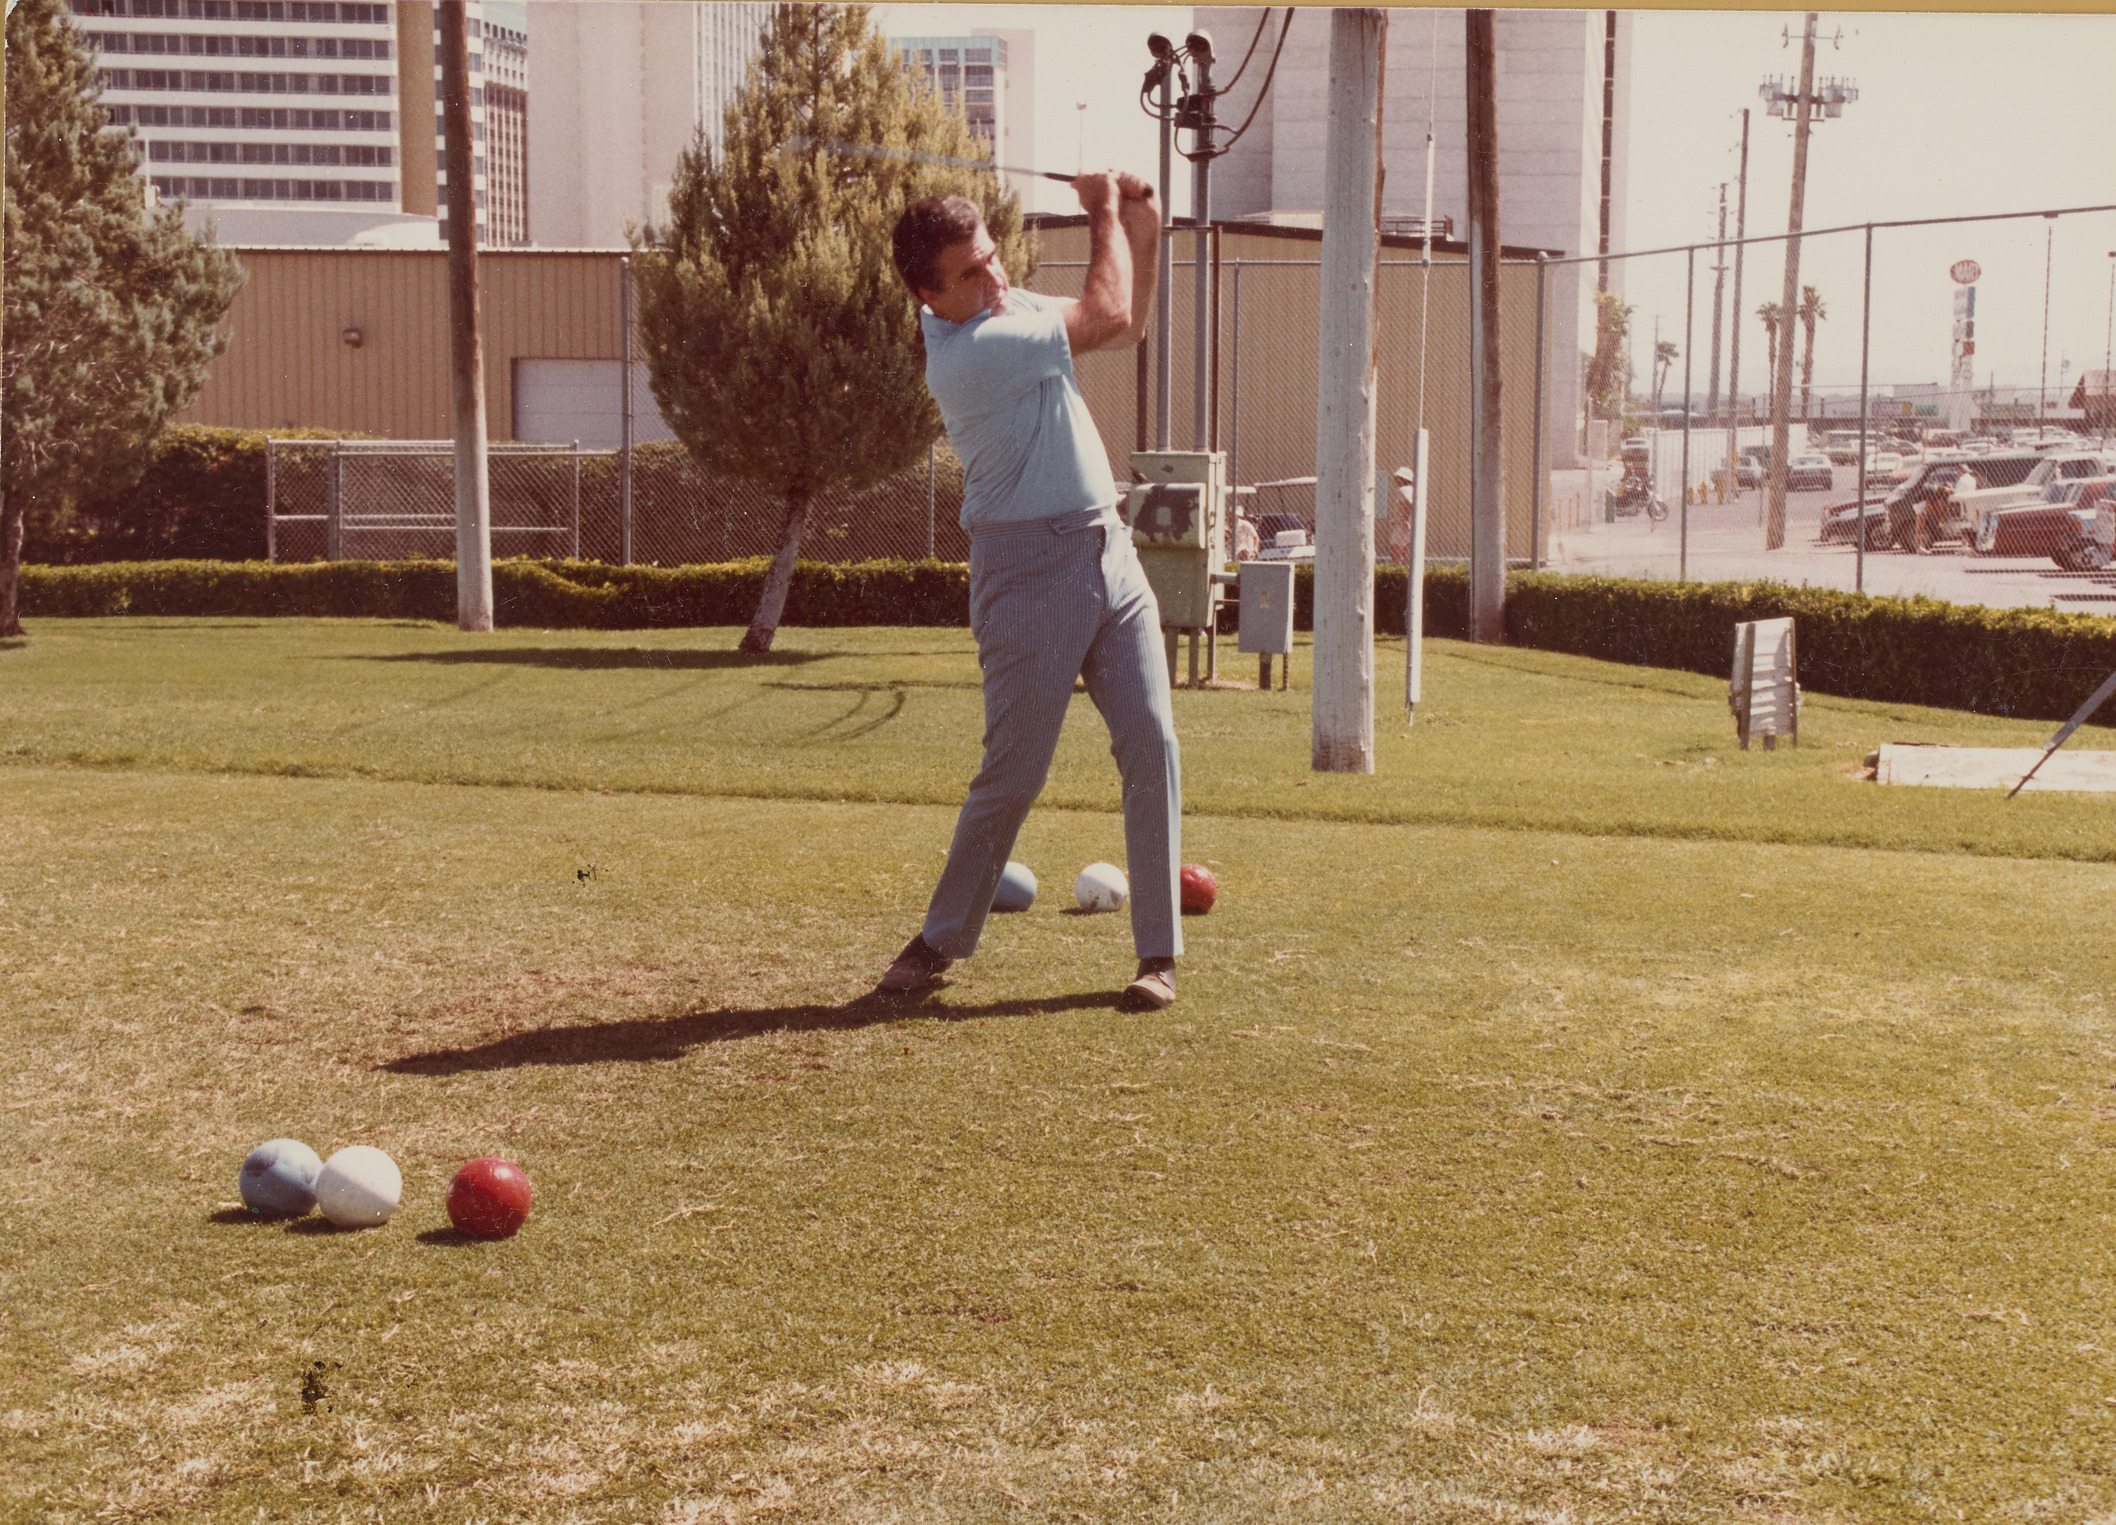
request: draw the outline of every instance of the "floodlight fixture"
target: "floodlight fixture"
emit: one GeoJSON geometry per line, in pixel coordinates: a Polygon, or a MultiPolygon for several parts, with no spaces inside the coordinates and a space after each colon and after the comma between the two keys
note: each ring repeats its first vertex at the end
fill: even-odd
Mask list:
{"type": "Polygon", "coordinates": [[[1185,37],[1185,52],[1191,59],[1208,67],[1216,60],[1210,33],[1202,31],[1193,31],[1185,37]]]}

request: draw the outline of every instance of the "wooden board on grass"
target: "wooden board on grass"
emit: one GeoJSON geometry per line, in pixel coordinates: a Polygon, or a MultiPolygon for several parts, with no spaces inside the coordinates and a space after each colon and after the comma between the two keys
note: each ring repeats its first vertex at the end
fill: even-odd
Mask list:
{"type": "MultiPolygon", "coordinates": [[[[1892,743],[1881,746],[1875,775],[1878,783],[2011,790],[2043,755],[2042,748],[1982,748],[1892,743]]],[[[2116,792],[2116,751],[2059,751],[2045,762],[2023,791],[2116,792]]]]}

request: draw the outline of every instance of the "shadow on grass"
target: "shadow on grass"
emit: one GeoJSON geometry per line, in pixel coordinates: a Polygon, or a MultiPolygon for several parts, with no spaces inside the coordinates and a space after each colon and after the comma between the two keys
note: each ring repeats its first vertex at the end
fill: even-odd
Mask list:
{"type": "Polygon", "coordinates": [[[998,1017],[1041,1016],[1063,1011],[1116,1007],[1120,993],[1098,989],[1033,1000],[1010,1000],[967,1005],[941,1005],[929,997],[868,994],[846,1003],[690,1012],[663,1018],[641,1018],[540,1029],[469,1047],[409,1055],[377,1065],[384,1072],[437,1077],[539,1065],[565,1065],[681,1059],[693,1049],[778,1032],[846,1030],[916,1018],[952,1021],[998,1017]]]}
{"type": "Polygon", "coordinates": [[[302,1215],[283,1212],[277,1213],[255,1212],[243,1207],[230,1207],[217,1210],[208,1216],[207,1222],[220,1225],[235,1225],[240,1224],[270,1226],[284,1225],[297,1220],[302,1215]]]}
{"type": "Polygon", "coordinates": [[[312,1237],[321,1237],[358,1234],[366,1231],[368,1227],[378,1227],[382,1225],[355,1225],[341,1226],[320,1214],[316,1214],[287,1221],[285,1232],[312,1237]]]}
{"type": "Polygon", "coordinates": [[[796,652],[745,653],[740,651],[571,648],[524,648],[348,655],[340,660],[385,663],[421,662],[442,665],[527,665],[584,671],[629,670],[705,671],[796,666],[829,659],[827,654],[796,652]]]}
{"type": "Polygon", "coordinates": [[[494,1242],[488,1239],[466,1233],[453,1227],[429,1229],[415,1236],[417,1243],[431,1246],[452,1247],[480,1245],[494,1242]]]}

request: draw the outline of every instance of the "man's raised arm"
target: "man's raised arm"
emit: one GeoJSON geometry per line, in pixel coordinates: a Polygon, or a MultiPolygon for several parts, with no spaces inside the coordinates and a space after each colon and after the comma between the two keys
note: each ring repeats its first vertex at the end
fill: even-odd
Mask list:
{"type": "Polygon", "coordinates": [[[1152,319],[1158,278],[1161,208],[1151,183],[1133,175],[1121,173],[1116,176],[1121,197],[1117,213],[1129,247],[1132,269],[1131,317],[1123,333],[1104,347],[1125,348],[1143,341],[1152,319]]]}
{"type": "Polygon", "coordinates": [[[1133,248],[1119,219],[1120,193],[1118,175],[1102,172],[1080,175],[1072,183],[1088,218],[1090,241],[1089,262],[1081,298],[1066,309],[1065,321],[1070,350],[1076,355],[1108,346],[1126,332],[1133,317],[1133,248]]]}

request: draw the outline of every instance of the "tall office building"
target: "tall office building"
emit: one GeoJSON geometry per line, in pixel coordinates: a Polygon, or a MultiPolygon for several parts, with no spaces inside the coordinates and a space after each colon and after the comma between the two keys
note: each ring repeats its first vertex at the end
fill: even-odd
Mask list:
{"type": "Polygon", "coordinates": [[[482,29],[489,241],[496,246],[516,246],[528,243],[527,198],[527,121],[529,105],[529,40],[524,29],[504,24],[497,3],[488,3],[482,29]]]}
{"type": "Polygon", "coordinates": [[[94,49],[113,124],[130,130],[149,183],[164,201],[186,200],[194,226],[212,223],[225,243],[342,243],[366,229],[402,221],[396,31],[392,6],[346,0],[71,0],[76,25],[94,49]]]}
{"type": "MultiPolygon", "coordinates": [[[[406,41],[403,69],[405,208],[437,218],[434,239],[445,243],[446,197],[445,132],[440,104],[441,89],[439,16],[429,0],[399,0],[400,30],[406,41]]],[[[468,0],[465,16],[472,125],[473,187],[478,241],[481,247],[508,241],[495,235],[489,158],[492,109],[490,102],[489,74],[493,57],[521,48],[522,77],[526,84],[526,38],[517,43],[495,40],[480,0],[468,0]]]]}
{"type": "Polygon", "coordinates": [[[771,6],[761,3],[668,4],[641,0],[529,0],[526,31],[534,38],[538,57],[535,107],[526,118],[527,218],[530,239],[538,246],[606,248],[622,245],[627,225],[663,221],[679,158],[700,128],[717,149],[724,139],[724,111],[736,101],[761,42],[771,6]]]}
{"type": "MultiPolygon", "coordinates": [[[[976,29],[971,35],[946,37],[891,37],[889,43],[909,65],[924,74],[948,105],[962,113],[990,156],[1002,163],[1034,164],[1034,31],[976,29]]],[[[1038,184],[1032,179],[1008,177],[1027,205],[1038,184]]]]}
{"type": "MultiPolygon", "coordinates": [[[[1629,126],[1630,18],[1620,11],[1502,10],[1496,14],[1499,234],[1504,245],[1593,255],[1601,235],[1605,89],[1609,103],[1609,248],[1623,249],[1629,126]]],[[[1427,119],[1435,140],[1434,218],[1451,220],[1454,239],[1466,238],[1466,53],[1463,11],[1389,12],[1382,135],[1384,230],[1407,231],[1423,217],[1427,119]]],[[[1329,71],[1329,11],[1297,10],[1267,99],[1249,130],[1213,170],[1213,217],[1318,225],[1322,205],[1329,71]]],[[[1549,323],[1554,357],[1570,334],[1583,352],[1591,353],[1596,266],[1589,262],[1551,273],[1549,323]]],[[[1551,457],[1560,467],[1573,464],[1582,367],[1560,362],[1551,366],[1551,457]]],[[[1193,13],[1224,59],[1238,59],[1254,33],[1260,13],[1248,8],[1200,8],[1193,13]]],[[[1217,108],[1222,122],[1241,122],[1253,106],[1265,72],[1254,66],[1217,108]]],[[[1611,290],[1623,290],[1623,261],[1611,263],[1611,290]]]]}

